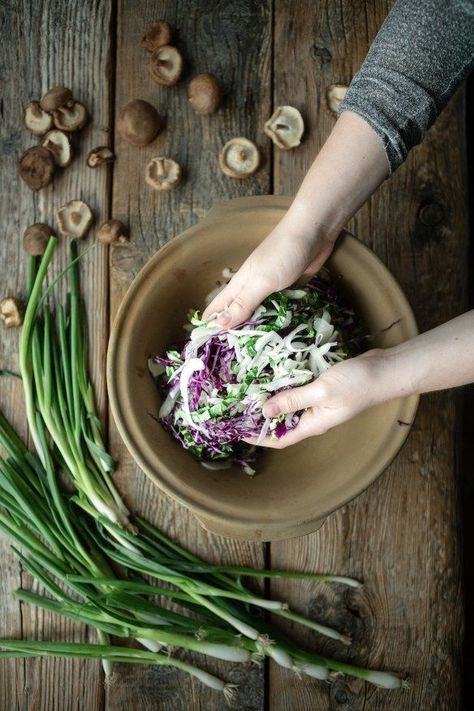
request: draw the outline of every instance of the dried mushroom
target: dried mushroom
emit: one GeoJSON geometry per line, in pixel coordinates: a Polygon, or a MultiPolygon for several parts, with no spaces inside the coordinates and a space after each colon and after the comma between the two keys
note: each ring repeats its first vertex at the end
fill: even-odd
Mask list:
{"type": "Polygon", "coordinates": [[[143,34],[140,43],[143,48],[151,52],[160,47],[170,43],[172,36],[172,31],[170,26],[165,20],[158,20],[151,23],[147,28],[143,34]]]}
{"type": "Polygon", "coordinates": [[[162,191],[167,191],[175,188],[179,183],[181,179],[181,167],[172,159],[164,157],[156,157],[151,160],[146,167],[145,178],[146,182],[155,190],[162,191]]]}
{"type": "Polygon", "coordinates": [[[279,148],[286,150],[293,148],[299,145],[304,131],[304,123],[300,112],[295,108],[291,106],[279,106],[264,126],[264,131],[279,148]]]}
{"type": "Polygon", "coordinates": [[[54,232],[46,223],[36,223],[27,227],[23,235],[23,248],[30,256],[39,256],[43,254],[45,250],[50,237],[54,232]]]}
{"type": "Polygon", "coordinates": [[[23,123],[28,130],[35,135],[42,136],[53,127],[53,117],[41,108],[40,104],[36,101],[32,101],[24,108],[23,123]]]}
{"type": "Polygon", "coordinates": [[[328,107],[333,113],[337,113],[339,107],[347,92],[348,88],[347,86],[339,84],[333,84],[328,87],[327,92],[327,103],[328,107]]]}
{"type": "Polygon", "coordinates": [[[122,222],[116,219],[110,219],[103,223],[99,228],[96,234],[98,240],[104,244],[125,243],[128,239],[128,230],[122,222]]]}
{"type": "Polygon", "coordinates": [[[150,58],[148,69],[153,80],[157,83],[164,86],[174,86],[180,80],[183,70],[183,59],[181,54],[178,49],[169,45],[165,45],[154,50],[150,58]]]}
{"type": "Polygon", "coordinates": [[[54,123],[55,127],[61,130],[71,132],[77,131],[83,128],[87,122],[88,116],[86,109],[80,102],[75,101],[71,106],[61,106],[53,112],[54,123]]]}
{"type": "Polygon", "coordinates": [[[108,147],[104,146],[100,146],[92,149],[88,154],[87,159],[87,165],[92,168],[98,167],[103,164],[113,162],[115,158],[113,151],[108,147]]]}
{"type": "Polygon", "coordinates": [[[156,136],[160,129],[160,121],[159,116],[155,108],[150,104],[143,100],[137,99],[129,102],[122,108],[117,123],[117,130],[122,139],[133,145],[140,146],[144,146],[150,143],[156,136]]]}
{"type": "Polygon", "coordinates": [[[191,106],[194,111],[200,114],[212,114],[217,110],[221,101],[221,88],[218,81],[214,75],[208,73],[204,73],[196,76],[191,80],[188,86],[187,93],[188,99],[191,106]]]}
{"type": "Polygon", "coordinates": [[[70,142],[68,136],[63,132],[57,129],[53,129],[47,133],[42,142],[42,145],[52,153],[56,165],[60,167],[65,167],[69,165],[72,159],[72,152],[70,142]]]}
{"type": "Polygon", "coordinates": [[[72,91],[66,87],[56,86],[50,89],[42,98],[40,102],[41,108],[48,112],[53,112],[62,107],[72,105],[74,101],[72,91]]]}
{"type": "Polygon", "coordinates": [[[21,303],[14,297],[9,296],[0,300],[0,318],[4,323],[7,328],[19,327],[23,322],[24,309],[21,303]]]}
{"type": "Polygon", "coordinates": [[[25,151],[20,158],[18,162],[18,170],[20,177],[28,186],[31,190],[36,191],[46,186],[52,181],[55,165],[51,152],[42,146],[34,146],[25,151]]]}
{"type": "Polygon", "coordinates": [[[93,215],[91,210],[85,202],[78,200],[72,200],[65,205],[59,208],[56,213],[56,217],[60,233],[64,236],[74,238],[83,238],[89,230],[93,220],[93,215]]]}
{"type": "Polygon", "coordinates": [[[219,162],[222,172],[229,177],[241,179],[249,176],[256,172],[259,166],[260,160],[260,155],[257,147],[253,142],[246,138],[242,137],[236,137],[227,142],[222,149],[219,156],[219,162]]]}

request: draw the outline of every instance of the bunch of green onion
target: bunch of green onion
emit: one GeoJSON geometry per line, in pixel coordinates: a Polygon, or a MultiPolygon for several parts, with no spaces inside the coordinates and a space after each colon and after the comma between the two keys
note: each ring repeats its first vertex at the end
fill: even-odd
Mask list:
{"type": "Polygon", "coordinates": [[[184,649],[236,663],[270,657],[283,666],[319,679],[328,679],[335,672],[357,677],[386,688],[400,688],[406,683],[392,673],[372,671],[305,651],[278,632],[262,617],[249,612],[253,608],[286,618],[347,645],[351,640],[340,632],[290,611],[286,604],[259,596],[242,583],[244,577],[292,577],[361,586],[353,578],[209,565],[174,542],[144,519],[130,515],[112,481],[113,462],[105,447],[102,426],[96,410],[94,392],[88,375],[85,333],[79,286],[77,243],[72,242],[69,270],[71,287],[65,305],[57,304],[54,313],[49,303],[54,282],[45,288],[46,275],[57,241],[52,237],[39,265],[34,257],[29,258],[28,300],[20,346],[20,368],[24,391],[28,424],[37,454],[30,452],[4,417],[0,413],[0,443],[8,456],[0,460],[0,526],[22,550],[15,549],[23,565],[44,588],[46,595],[19,589],[16,594],[19,599],[89,625],[97,631],[98,644],[51,643],[39,641],[0,640],[0,657],[58,656],[102,659],[105,672],[110,677],[112,661],[173,666],[199,678],[203,683],[232,697],[234,688],[208,672],[171,654],[172,649],[184,649]],[[126,648],[110,644],[109,636],[135,639],[143,649],[126,648]],[[65,472],[75,490],[73,494],[66,493],[59,484],[58,471],[65,472]],[[167,603],[178,603],[182,612],[172,611],[167,603]]]}

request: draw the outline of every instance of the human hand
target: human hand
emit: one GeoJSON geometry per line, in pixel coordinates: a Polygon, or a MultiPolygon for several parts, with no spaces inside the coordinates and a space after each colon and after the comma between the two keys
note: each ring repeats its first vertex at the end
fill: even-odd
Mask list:
{"type": "MultiPolygon", "coordinates": [[[[337,363],[310,384],[280,392],[265,403],[263,410],[265,417],[273,417],[280,413],[304,411],[296,428],[279,439],[265,438],[258,445],[281,449],[313,435],[321,434],[353,417],[360,412],[379,403],[401,397],[460,386],[474,381],[474,309],[442,325],[389,349],[374,349],[354,358],[337,363]]],[[[245,439],[252,444],[257,444],[257,438],[245,439]]]]}
{"type": "MultiPolygon", "coordinates": [[[[389,375],[386,365],[386,351],[378,349],[369,351],[359,356],[339,363],[333,366],[310,384],[280,392],[265,403],[263,410],[265,417],[274,417],[278,415],[304,410],[297,427],[280,438],[265,437],[258,445],[279,449],[284,448],[308,437],[321,434],[353,417],[360,412],[384,400],[387,392],[386,380],[389,375]]],[[[257,444],[257,437],[244,440],[251,444],[257,444]]]]}
{"type": "Polygon", "coordinates": [[[332,251],[337,235],[329,235],[322,225],[308,224],[306,216],[301,214],[298,207],[293,206],[276,227],[252,253],[221,292],[212,301],[203,312],[203,320],[207,322],[214,314],[219,313],[216,323],[225,328],[232,328],[245,321],[250,317],[256,308],[269,294],[290,286],[301,277],[304,282],[318,272],[332,251]]]}
{"type": "Polygon", "coordinates": [[[307,174],[289,210],[279,224],[248,258],[226,287],[216,296],[203,313],[204,320],[209,320],[212,315],[225,311],[216,323],[225,328],[234,327],[246,320],[266,296],[273,292],[290,286],[302,276],[308,279],[319,270],[331,253],[336,239],[350,218],[388,175],[388,163],[382,143],[370,126],[356,114],[346,110],[339,118],[331,134],[307,174]]]}

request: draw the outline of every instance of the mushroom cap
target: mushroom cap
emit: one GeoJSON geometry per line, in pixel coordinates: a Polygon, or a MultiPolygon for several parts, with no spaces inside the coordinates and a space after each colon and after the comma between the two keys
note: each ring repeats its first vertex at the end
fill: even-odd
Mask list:
{"type": "Polygon", "coordinates": [[[337,113],[339,107],[347,92],[348,86],[340,84],[333,84],[328,87],[326,94],[327,103],[328,107],[333,113],[337,113]]]}
{"type": "Polygon", "coordinates": [[[78,200],[72,200],[57,210],[56,217],[60,233],[65,237],[78,238],[83,238],[86,234],[92,224],[93,216],[91,209],[85,202],[78,200]]]}
{"type": "Polygon", "coordinates": [[[145,180],[154,190],[161,191],[166,191],[174,189],[179,183],[181,179],[181,168],[179,164],[170,158],[158,156],[154,158],[147,164],[145,172],[145,180]]]}
{"type": "Polygon", "coordinates": [[[41,108],[40,104],[36,101],[33,101],[24,107],[23,120],[24,125],[32,134],[42,136],[53,127],[53,117],[41,108]]]}
{"type": "Polygon", "coordinates": [[[40,102],[41,108],[48,112],[52,112],[74,101],[72,91],[68,88],[60,86],[54,86],[43,96],[40,102]]]}
{"type": "Polygon", "coordinates": [[[299,111],[295,107],[289,106],[279,106],[264,126],[265,133],[271,138],[275,145],[284,150],[287,150],[300,145],[302,136],[304,132],[304,124],[303,119],[299,111]]]}
{"type": "Polygon", "coordinates": [[[53,129],[46,134],[41,144],[50,151],[57,166],[61,167],[65,167],[69,165],[72,159],[72,154],[71,145],[68,136],[63,132],[57,129],[53,129]]]}
{"type": "Polygon", "coordinates": [[[123,243],[127,241],[128,237],[128,230],[122,222],[116,219],[110,219],[102,224],[97,231],[96,236],[99,241],[105,244],[112,244],[118,242],[123,243]]]}
{"type": "Polygon", "coordinates": [[[158,20],[151,23],[144,32],[141,39],[140,44],[143,48],[151,52],[160,47],[170,43],[172,35],[172,31],[170,25],[164,20],[158,20]]]}
{"type": "Polygon", "coordinates": [[[169,86],[174,86],[180,80],[183,70],[183,57],[178,49],[169,45],[165,45],[154,50],[150,57],[148,68],[150,74],[153,80],[160,85],[169,86]]]}
{"type": "Polygon", "coordinates": [[[195,76],[188,85],[187,92],[188,99],[191,106],[194,111],[200,114],[211,114],[215,112],[219,106],[221,99],[221,88],[219,83],[215,76],[209,73],[205,73],[195,76]]]}
{"type": "Polygon", "coordinates": [[[88,153],[87,160],[87,165],[92,168],[94,168],[103,164],[112,162],[115,160],[115,156],[113,152],[109,147],[105,146],[101,146],[94,148],[88,153]]]}
{"type": "Polygon", "coordinates": [[[136,146],[144,146],[152,142],[160,130],[160,119],[157,111],[152,105],[145,101],[140,99],[129,101],[122,109],[117,122],[117,130],[122,139],[136,146]]]}
{"type": "Polygon", "coordinates": [[[258,169],[260,161],[260,154],[256,145],[251,141],[244,137],[237,137],[228,141],[223,147],[219,155],[219,162],[222,172],[229,177],[241,179],[251,175],[258,169]]]}
{"type": "Polygon", "coordinates": [[[42,146],[33,146],[25,151],[20,158],[18,162],[18,170],[20,177],[28,186],[32,191],[37,191],[46,186],[51,182],[53,177],[55,166],[54,160],[51,152],[42,146]]]}
{"type": "Polygon", "coordinates": [[[27,227],[23,235],[23,248],[30,256],[39,256],[43,254],[49,241],[50,236],[54,234],[54,231],[46,223],[36,223],[27,227]]]}
{"type": "Polygon", "coordinates": [[[0,318],[4,323],[7,328],[19,327],[23,322],[24,309],[22,304],[14,297],[8,296],[0,300],[0,318]]]}
{"type": "Polygon", "coordinates": [[[53,112],[54,122],[55,127],[63,131],[73,132],[82,129],[87,122],[88,116],[86,108],[79,102],[75,102],[70,106],[62,106],[53,112]]]}

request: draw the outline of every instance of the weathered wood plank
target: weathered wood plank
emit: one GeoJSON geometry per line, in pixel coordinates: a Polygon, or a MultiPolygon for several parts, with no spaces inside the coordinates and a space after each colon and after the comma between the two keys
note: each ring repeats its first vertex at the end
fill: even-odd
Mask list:
{"type": "MultiPolygon", "coordinates": [[[[354,646],[344,656],[366,664],[407,671],[413,679],[412,691],[397,695],[338,680],[329,691],[316,682],[298,680],[276,667],[271,667],[268,704],[271,709],[453,709],[458,697],[462,608],[460,601],[454,471],[454,397],[450,393],[424,398],[411,436],[401,455],[370,490],[329,518],[317,535],[271,546],[272,566],[346,572],[368,581],[362,595],[315,585],[273,583],[272,595],[290,600],[294,607],[332,622],[353,634],[354,646]]],[[[119,143],[112,213],[130,224],[133,244],[111,254],[112,315],[132,277],[159,245],[200,218],[212,204],[228,197],[268,192],[270,185],[268,143],[260,128],[270,112],[271,2],[206,3],[132,2],[123,0],[118,12],[117,109],[130,98],[150,99],[167,118],[167,129],[146,149],[134,149],[119,143]],[[223,80],[227,95],[225,108],[214,117],[199,118],[187,110],[184,82],[172,90],[156,87],[145,72],[146,54],[137,44],[147,22],[163,16],[178,28],[177,41],[188,59],[188,74],[211,70],[223,80]],[[264,154],[264,169],[254,178],[236,184],[219,173],[216,157],[221,144],[237,133],[256,139],[264,154]],[[160,198],[145,186],[142,172],[148,159],[163,152],[176,158],[187,170],[182,189],[160,198]]],[[[87,170],[83,161],[89,147],[109,143],[109,4],[104,0],[89,0],[78,7],[70,2],[12,3],[1,7],[3,80],[1,141],[2,167],[0,265],[2,292],[19,293],[23,287],[25,262],[18,237],[27,223],[51,220],[55,207],[77,196],[89,201],[101,219],[108,213],[106,173],[87,170]],[[75,142],[79,155],[53,187],[35,196],[15,179],[17,156],[35,141],[19,126],[20,107],[55,83],[68,83],[89,108],[95,122],[75,142]]],[[[461,97],[457,98],[406,164],[352,222],[351,229],[383,258],[409,293],[416,294],[415,310],[421,327],[425,329],[463,310],[465,281],[466,214],[461,97]],[[435,203],[436,224],[418,210],[425,203],[435,203]]],[[[305,142],[299,150],[274,155],[275,192],[292,195],[335,120],[325,107],[325,89],[329,83],[348,83],[391,3],[288,3],[276,0],[275,21],[274,101],[299,105],[309,126],[305,142]]],[[[64,661],[0,661],[0,708],[99,709],[104,705],[99,664],[64,661]]],[[[204,533],[184,510],[159,494],[135,467],[111,427],[112,447],[122,464],[117,480],[129,503],[194,550],[211,559],[262,565],[263,547],[229,542],[204,533]]],[[[222,699],[173,671],[121,666],[117,684],[107,691],[106,707],[155,709],[222,708],[222,699]]],[[[2,569],[0,588],[0,636],[84,640],[84,629],[16,604],[10,593],[22,583],[29,586],[4,538],[0,538],[2,569]]],[[[93,341],[91,359],[102,410],[106,413],[103,368],[108,325],[106,249],[101,248],[87,258],[83,269],[93,341]]],[[[257,670],[206,663],[206,667],[241,685],[240,709],[263,709],[263,675],[257,670]]],[[[0,380],[0,406],[24,432],[21,389],[14,381],[0,380]]],[[[1,331],[0,363],[15,369],[17,334],[1,331]]],[[[303,634],[300,640],[334,655],[340,652],[336,646],[303,634]]],[[[66,249],[62,245],[57,265],[65,263],[66,249]]]]}
{"type": "MultiPolygon", "coordinates": [[[[2,60],[1,192],[2,237],[0,241],[0,281],[3,292],[21,293],[23,289],[26,259],[21,246],[21,234],[28,224],[41,220],[54,226],[54,212],[63,203],[80,197],[90,204],[98,222],[108,215],[107,171],[91,171],[85,164],[86,153],[94,146],[108,144],[110,99],[108,74],[110,4],[108,0],[89,0],[80,3],[47,1],[2,3],[2,60]],[[16,177],[16,162],[19,155],[37,141],[21,125],[22,106],[39,97],[55,83],[70,86],[77,98],[85,103],[92,117],[90,125],[72,140],[75,156],[72,165],[55,178],[53,185],[35,195],[16,177]]],[[[0,708],[7,709],[95,710],[103,708],[103,691],[100,664],[68,660],[0,661],[0,708]]],[[[19,568],[6,540],[2,538],[1,549],[2,562],[0,620],[0,636],[61,640],[83,641],[89,638],[85,628],[23,605],[21,609],[9,593],[21,584],[30,588],[32,579],[24,573],[20,578],[19,568]]],[[[107,250],[100,247],[85,258],[81,268],[90,329],[94,335],[90,360],[102,410],[105,402],[104,366],[108,324],[107,250]]],[[[24,417],[20,384],[1,379],[1,408],[24,433],[24,417]]],[[[17,370],[17,333],[7,333],[3,328],[0,340],[0,362],[17,370]]],[[[62,240],[55,261],[55,268],[58,272],[68,258],[67,245],[62,240]]]]}
{"type": "MultiPolygon", "coordinates": [[[[270,1],[226,3],[151,1],[129,2],[123,0],[118,10],[116,112],[130,99],[139,98],[152,102],[166,122],[166,128],[150,146],[140,149],[127,145],[116,136],[117,161],[114,174],[113,215],[130,225],[131,245],[114,249],[111,258],[111,317],[115,313],[126,288],[144,262],[165,242],[201,218],[215,203],[231,197],[268,192],[270,186],[268,141],[263,134],[263,123],[270,113],[270,58],[271,22],[270,1]],[[149,21],[165,18],[176,30],[176,43],[186,57],[186,77],[174,88],[159,87],[150,80],[146,67],[148,55],[139,45],[141,35],[149,21]],[[262,149],[264,165],[257,175],[245,181],[234,181],[220,174],[217,158],[221,145],[238,134],[257,141],[262,149]],[[191,112],[186,99],[186,84],[191,75],[207,71],[214,73],[224,83],[225,99],[223,108],[214,116],[200,117],[191,112]],[[184,181],[181,187],[167,194],[154,193],[144,182],[144,169],[150,158],[165,154],[178,161],[184,169],[184,181]]],[[[263,546],[231,542],[207,534],[185,510],[160,493],[135,466],[111,424],[112,451],[120,463],[117,481],[131,508],[142,513],[191,549],[214,561],[239,561],[259,566],[263,563],[263,546]]],[[[107,708],[115,709],[138,704],[142,709],[222,709],[223,698],[173,670],[122,668],[119,680],[107,693],[107,708]]],[[[254,668],[245,671],[222,664],[212,664],[201,660],[204,666],[217,671],[228,681],[242,680],[237,706],[241,709],[263,709],[263,673],[254,668]]]]}
{"type": "MultiPolygon", "coordinates": [[[[328,518],[320,531],[308,537],[271,544],[272,567],[293,567],[350,574],[367,581],[361,595],[313,584],[272,583],[272,595],[289,598],[295,608],[330,621],[353,635],[353,648],[344,651],[309,634],[299,634],[303,643],[367,665],[408,673],[412,679],[411,691],[392,693],[339,680],[328,689],[314,681],[295,682],[285,671],[270,667],[270,709],[352,709],[453,709],[459,705],[460,661],[462,626],[454,448],[455,430],[455,400],[452,392],[424,397],[410,438],[395,462],[366,493],[328,518]]],[[[467,220],[462,97],[458,94],[425,139],[391,181],[384,185],[348,226],[381,257],[397,277],[411,299],[421,330],[428,329],[465,309],[467,220]],[[420,213],[421,206],[433,202],[435,219],[420,213]]],[[[275,104],[288,102],[303,108],[309,128],[307,138],[300,150],[274,154],[276,193],[293,194],[335,120],[325,109],[325,90],[330,83],[348,83],[360,64],[391,3],[307,2],[295,4],[276,0],[274,72],[275,104]],[[305,68],[296,75],[293,67],[305,68]]]]}

